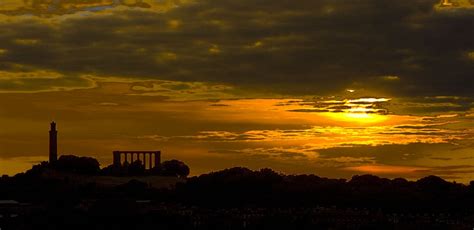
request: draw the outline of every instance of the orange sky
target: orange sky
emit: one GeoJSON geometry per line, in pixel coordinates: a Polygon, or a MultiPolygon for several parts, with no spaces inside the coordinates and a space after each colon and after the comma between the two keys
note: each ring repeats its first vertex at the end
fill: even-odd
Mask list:
{"type": "Polygon", "coordinates": [[[193,175],[234,166],[245,166],[253,168],[270,167],[286,173],[314,173],[330,177],[347,177],[353,174],[370,173],[391,177],[401,176],[415,178],[432,173],[443,172],[448,179],[467,180],[471,174],[468,165],[472,161],[469,147],[461,147],[469,144],[472,137],[472,129],[466,129],[470,124],[470,114],[449,114],[430,116],[422,115],[397,115],[384,111],[397,104],[396,99],[373,98],[330,100],[302,99],[245,99],[212,101],[206,100],[182,100],[189,92],[174,92],[175,98],[163,99],[158,96],[134,95],[132,83],[115,83],[107,82],[90,89],[42,93],[2,94],[0,105],[9,110],[2,110],[0,124],[4,128],[0,134],[2,146],[0,153],[3,173],[13,174],[29,168],[32,163],[47,159],[49,121],[54,120],[58,122],[60,154],[73,154],[97,157],[104,166],[111,164],[112,150],[163,150],[163,159],[180,159],[190,164],[193,175]],[[453,173],[438,167],[463,165],[468,167],[453,173]],[[373,150],[362,154],[360,147],[373,148],[373,150]],[[338,148],[344,149],[339,154],[330,155],[338,148]],[[332,110],[342,108],[340,104],[348,106],[339,111],[332,110]],[[391,146],[387,151],[384,146],[391,146]]]}
{"type": "Polygon", "coordinates": [[[331,178],[348,178],[353,175],[369,173],[389,177],[406,177],[412,179],[435,174],[450,180],[469,182],[474,176],[473,136],[474,122],[472,79],[474,63],[474,32],[470,33],[473,18],[472,3],[462,0],[450,0],[451,6],[440,2],[433,5],[423,1],[408,3],[391,1],[383,10],[372,1],[305,0],[295,4],[277,0],[270,4],[265,1],[192,0],[88,1],[71,0],[60,2],[41,0],[7,0],[0,3],[0,160],[0,174],[14,174],[29,169],[31,165],[47,159],[49,121],[56,120],[59,132],[59,153],[96,157],[104,167],[111,163],[113,150],[162,150],[163,159],[180,159],[190,166],[192,175],[241,165],[254,169],[269,167],[285,173],[312,173],[331,178]],[[466,32],[459,36],[452,28],[466,32]]]}

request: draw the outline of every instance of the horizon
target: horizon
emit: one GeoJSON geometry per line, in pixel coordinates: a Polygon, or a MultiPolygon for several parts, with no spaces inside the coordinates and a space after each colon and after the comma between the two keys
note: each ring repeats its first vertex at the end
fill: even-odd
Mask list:
{"type": "Polygon", "coordinates": [[[248,0],[236,2],[231,0],[93,0],[89,1],[5,0],[0,6],[0,39],[0,174],[13,175],[30,169],[33,164],[48,160],[48,126],[51,121],[57,122],[58,138],[58,155],[90,156],[97,159],[103,168],[112,163],[112,151],[143,150],[161,151],[162,160],[178,159],[189,165],[193,176],[233,167],[245,167],[253,170],[267,168],[286,174],[314,174],[322,177],[350,179],[354,175],[370,174],[385,178],[405,178],[413,181],[433,174],[449,181],[468,183],[474,179],[474,33],[474,4],[467,0],[359,1],[305,0],[301,2],[248,0]]]}

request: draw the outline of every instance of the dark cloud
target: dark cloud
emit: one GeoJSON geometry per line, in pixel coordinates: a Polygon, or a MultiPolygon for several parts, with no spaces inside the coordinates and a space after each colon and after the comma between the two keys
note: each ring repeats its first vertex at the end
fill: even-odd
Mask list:
{"type": "Polygon", "coordinates": [[[318,150],[317,151],[322,159],[330,159],[344,157],[351,157],[360,158],[369,157],[374,159],[376,163],[383,164],[399,164],[403,165],[407,163],[433,156],[434,152],[440,149],[448,149],[453,146],[449,144],[435,144],[413,143],[412,144],[402,145],[394,144],[396,145],[368,146],[338,147],[318,150]],[[391,153],[389,154],[381,154],[383,153],[391,153]]]}
{"type": "Polygon", "coordinates": [[[290,159],[293,160],[305,159],[307,160],[309,159],[305,152],[304,148],[295,148],[291,149],[277,148],[241,148],[239,149],[220,149],[210,150],[207,152],[223,155],[240,155],[243,157],[269,158],[288,160],[290,159]]]}
{"type": "Polygon", "coordinates": [[[288,111],[295,112],[301,112],[314,113],[329,112],[330,112],[330,110],[324,109],[293,109],[295,110],[290,110],[288,111]]]}
{"type": "Polygon", "coordinates": [[[452,158],[446,157],[431,157],[430,159],[438,160],[443,161],[448,161],[452,160],[452,158]]]}
{"type": "Polygon", "coordinates": [[[224,104],[220,104],[216,103],[214,104],[210,104],[210,106],[217,107],[226,107],[231,105],[224,104]]]}
{"type": "Polygon", "coordinates": [[[211,150],[207,151],[210,153],[221,154],[227,155],[228,154],[235,155],[239,155],[243,153],[242,151],[237,150],[221,149],[217,149],[215,150],[211,150]]]}
{"type": "Polygon", "coordinates": [[[456,113],[469,111],[472,107],[474,98],[467,97],[451,96],[445,96],[423,97],[412,97],[407,100],[402,101],[392,102],[388,108],[391,112],[398,113],[403,113],[418,114],[422,113],[429,114],[439,113],[456,112],[456,113]]]}
{"type": "MultiPolygon", "coordinates": [[[[329,101],[322,99],[318,98],[314,98],[310,100],[305,100],[289,102],[285,103],[291,105],[297,105],[305,107],[300,109],[292,109],[288,111],[293,112],[318,113],[335,112],[343,112],[373,114],[386,114],[388,113],[387,109],[383,108],[389,103],[390,99],[382,98],[363,98],[353,99],[329,100],[329,101]],[[306,108],[309,106],[313,108],[306,108]]],[[[278,106],[282,106],[280,103],[278,106]]]]}
{"type": "Polygon", "coordinates": [[[290,152],[284,152],[279,155],[280,157],[289,158],[303,157],[304,159],[306,156],[306,155],[302,153],[290,152]]]}
{"type": "Polygon", "coordinates": [[[470,174],[474,173],[474,165],[454,165],[450,166],[439,166],[424,170],[418,170],[415,172],[419,173],[423,173],[427,175],[441,175],[447,178],[446,176],[450,176],[462,174],[470,174]]]}
{"type": "Polygon", "coordinates": [[[15,0],[12,2],[7,2],[6,5],[0,6],[0,13],[10,15],[19,15],[30,14],[40,16],[48,16],[70,14],[82,11],[89,11],[91,12],[100,11],[120,6],[136,7],[143,8],[150,8],[153,6],[141,0],[134,0],[130,1],[124,0],[63,0],[59,1],[41,0],[22,0],[23,4],[19,3],[21,0],[15,0]]]}
{"type": "Polygon", "coordinates": [[[82,74],[111,75],[147,79],[161,79],[187,81],[222,82],[253,89],[292,94],[327,94],[350,87],[379,91],[384,93],[402,96],[425,95],[451,95],[472,96],[472,75],[474,71],[474,61],[470,54],[474,49],[474,19],[472,11],[441,12],[432,7],[438,2],[433,0],[400,1],[378,0],[351,0],[347,1],[309,0],[295,2],[283,0],[272,1],[254,0],[233,1],[229,0],[205,0],[194,3],[188,3],[167,11],[142,10],[138,8],[63,18],[53,22],[42,19],[20,19],[1,24],[0,48],[7,51],[0,55],[0,69],[33,68],[54,70],[73,77],[82,74]]]}

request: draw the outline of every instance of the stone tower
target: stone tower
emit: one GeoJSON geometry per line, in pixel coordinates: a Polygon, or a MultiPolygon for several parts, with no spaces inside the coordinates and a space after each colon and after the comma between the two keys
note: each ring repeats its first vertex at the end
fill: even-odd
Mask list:
{"type": "Polygon", "coordinates": [[[54,121],[50,124],[49,139],[49,162],[52,163],[56,161],[57,159],[57,135],[56,124],[54,121]]]}

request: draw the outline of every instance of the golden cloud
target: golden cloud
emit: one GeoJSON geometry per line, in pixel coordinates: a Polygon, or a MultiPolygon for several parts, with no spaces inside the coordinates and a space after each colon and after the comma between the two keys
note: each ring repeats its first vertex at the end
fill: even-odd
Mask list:
{"type": "Polygon", "coordinates": [[[171,0],[167,1],[151,0],[63,0],[59,1],[45,0],[3,0],[0,6],[0,14],[13,15],[26,15],[31,14],[39,16],[48,16],[72,14],[83,11],[94,12],[99,12],[111,9],[125,7],[140,9],[168,10],[176,7],[179,5],[191,2],[190,0],[171,0]]]}
{"type": "Polygon", "coordinates": [[[440,0],[440,2],[434,6],[438,10],[457,9],[459,8],[464,9],[469,9],[474,8],[474,1],[470,0],[440,0]]]}
{"type": "Polygon", "coordinates": [[[474,61],[474,51],[472,51],[470,52],[467,53],[468,58],[474,61]]]}
{"type": "Polygon", "coordinates": [[[64,75],[54,71],[42,70],[39,70],[35,71],[26,71],[18,72],[0,71],[0,80],[15,80],[34,79],[58,79],[64,77],[64,75]]]}

